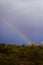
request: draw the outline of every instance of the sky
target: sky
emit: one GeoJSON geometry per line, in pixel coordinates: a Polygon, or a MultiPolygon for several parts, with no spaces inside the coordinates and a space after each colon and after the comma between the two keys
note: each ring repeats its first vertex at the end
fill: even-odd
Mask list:
{"type": "Polygon", "coordinates": [[[21,44],[25,43],[26,45],[26,43],[35,42],[39,43],[43,41],[43,0],[0,0],[0,43],[12,43],[21,44]]]}

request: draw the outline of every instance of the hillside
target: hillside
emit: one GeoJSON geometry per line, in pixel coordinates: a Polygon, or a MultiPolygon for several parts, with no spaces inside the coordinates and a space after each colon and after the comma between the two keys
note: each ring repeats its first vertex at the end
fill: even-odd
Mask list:
{"type": "Polygon", "coordinates": [[[43,44],[41,45],[32,44],[30,45],[21,45],[7,44],[0,44],[0,65],[43,65],[43,44]]]}

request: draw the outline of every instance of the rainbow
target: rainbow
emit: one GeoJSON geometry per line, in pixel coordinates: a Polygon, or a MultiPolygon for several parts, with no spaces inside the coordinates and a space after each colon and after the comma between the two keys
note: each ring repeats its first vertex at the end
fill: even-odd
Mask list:
{"type": "Polygon", "coordinates": [[[16,31],[17,34],[22,38],[29,43],[30,41],[31,43],[31,40],[27,38],[24,34],[19,31],[14,24],[10,23],[10,21],[5,19],[4,18],[4,23],[6,23],[9,27],[10,25],[10,29],[11,28],[15,31],[16,31]]]}

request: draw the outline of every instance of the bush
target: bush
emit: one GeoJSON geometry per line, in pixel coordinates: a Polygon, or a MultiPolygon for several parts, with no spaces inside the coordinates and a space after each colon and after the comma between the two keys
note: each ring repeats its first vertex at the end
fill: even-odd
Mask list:
{"type": "Polygon", "coordinates": [[[32,44],[27,46],[28,45],[20,45],[6,44],[0,44],[0,65],[43,65],[43,45],[36,45],[32,44]]]}

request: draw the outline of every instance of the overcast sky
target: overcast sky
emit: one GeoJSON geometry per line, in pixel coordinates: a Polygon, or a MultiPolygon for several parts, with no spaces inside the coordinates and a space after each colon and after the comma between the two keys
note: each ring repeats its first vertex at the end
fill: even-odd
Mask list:
{"type": "MultiPolygon", "coordinates": [[[[7,40],[7,41],[10,40],[10,38],[11,38],[11,41],[13,39],[13,42],[15,40],[16,41],[17,38],[17,41],[19,43],[19,42],[22,43],[22,42],[21,42],[23,39],[20,38],[21,41],[18,40],[19,36],[18,34],[15,34],[16,33],[15,31],[11,30],[11,28],[5,22],[9,23],[10,25],[14,26],[15,24],[16,28],[17,28],[17,30],[19,30],[19,32],[26,36],[28,39],[30,39],[31,41],[34,41],[34,42],[42,42],[43,41],[43,0],[0,0],[0,31],[2,32],[0,33],[0,40],[1,40],[1,42],[4,42],[5,40],[7,40]],[[5,38],[4,34],[6,33],[6,39],[5,38]],[[7,32],[9,33],[9,36],[7,36],[7,32]],[[18,35],[18,37],[16,38],[16,36],[18,35]],[[10,35],[10,32],[12,35],[10,35]],[[11,31],[13,32],[11,33],[11,31]],[[15,36],[14,38],[13,36],[15,36]],[[8,30],[8,29],[10,29],[8,30]],[[6,29],[5,29],[6,28],[6,29]],[[10,30],[10,31],[9,30],[10,30]],[[6,31],[6,32],[5,32],[6,31]],[[11,36],[11,37],[10,36],[11,36]],[[9,39],[8,38],[9,38],[9,39]],[[8,40],[7,39],[8,39],[8,40]]],[[[28,40],[29,41],[29,40],[28,40]]],[[[23,43],[24,43],[24,42],[23,43]]]]}

